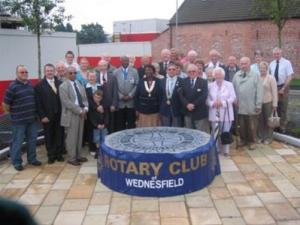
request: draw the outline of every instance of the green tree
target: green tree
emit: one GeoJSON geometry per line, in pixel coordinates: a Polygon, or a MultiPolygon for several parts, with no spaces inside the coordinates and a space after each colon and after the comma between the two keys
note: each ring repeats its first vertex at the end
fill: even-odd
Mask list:
{"type": "Polygon", "coordinates": [[[287,20],[296,15],[299,11],[300,4],[300,0],[254,0],[254,3],[253,10],[256,15],[261,15],[265,16],[271,20],[277,27],[278,46],[281,47],[282,45],[282,31],[287,21],[287,20]]]}
{"type": "Polygon", "coordinates": [[[55,32],[56,31],[59,32],[74,32],[73,27],[70,23],[67,23],[66,26],[62,23],[59,24],[54,27],[55,32]]]}
{"type": "Polygon", "coordinates": [[[92,23],[91,24],[81,25],[81,29],[78,33],[77,31],[77,44],[84,44],[99,43],[103,43],[107,42],[107,36],[104,31],[102,26],[100,24],[96,23],[97,24],[92,23]]]}
{"type": "Polygon", "coordinates": [[[54,26],[61,23],[66,19],[71,18],[64,15],[65,10],[62,5],[65,0],[3,0],[4,7],[12,14],[21,17],[25,26],[27,26],[30,31],[37,35],[38,63],[38,75],[40,79],[42,75],[41,70],[41,43],[40,41],[42,33],[46,30],[53,30],[54,26]]]}

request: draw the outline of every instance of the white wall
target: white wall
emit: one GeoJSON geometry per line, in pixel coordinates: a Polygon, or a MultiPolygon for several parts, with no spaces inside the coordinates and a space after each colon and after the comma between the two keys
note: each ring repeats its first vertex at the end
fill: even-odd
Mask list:
{"type": "MultiPolygon", "coordinates": [[[[37,50],[37,41],[36,36],[29,32],[20,30],[0,29],[0,69],[1,67],[0,76],[0,80],[13,80],[15,77],[15,71],[16,65],[20,64],[24,64],[29,69],[30,79],[37,78],[38,69],[37,50]]],[[[76,34],[72,33],[57,32],[57,33],[46,34],[42,35],[41,39],[41,43],[42,65],[48,63],[52,63],[54,64],[60,60],[64,60],[64,55],[66,51],[70,50],[74,52],[77,57],[76,34]]]]}
{"type": "Polygon", "coordinates": [[[145,56],[143,55],[151,56],[152,54],[151,42],[116,42],[114,43],[92,44],[88,44],[78,45],[79,50],[79,54],[80,56],[93,57],[98,57],[106,53],[113,57],[119,57],[124,55],[139,56],[145,56]]]}

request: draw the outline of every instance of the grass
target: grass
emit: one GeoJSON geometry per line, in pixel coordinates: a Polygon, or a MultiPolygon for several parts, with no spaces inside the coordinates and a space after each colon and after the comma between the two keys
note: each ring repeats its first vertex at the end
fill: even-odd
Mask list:
{"type": "Polygon", "coordinates": [[[296,137],[299,138],[300,136],[300,128],[294,128],[292,129],[291,130],[291,134],[296,137]]]}
{"type": "Polygon", "coordinates": [[[296,86],[300,87],[300,79],[293,79],[290,84],[292,86],[296,86]]]}

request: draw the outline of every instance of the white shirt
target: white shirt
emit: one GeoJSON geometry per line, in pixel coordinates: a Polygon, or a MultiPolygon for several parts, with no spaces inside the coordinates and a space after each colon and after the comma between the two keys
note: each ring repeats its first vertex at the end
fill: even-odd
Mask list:
{"type": "MultiPolygon", "coordinates": [[[[290,61],[282,57],[281,57],[279,61],[278,79],[277,85],[283,85],[288,78],[288,77],[292,76],[294,72],[290,61]]],[[[275,77],[276,61],[277,60],[273,60],[270,64],[269,66],[269,70],[270,74],[274,76],[275,77]]]]}
{"type": "Polygon", "coordinates": [[[75,62],[71,63],[73,64],[68,64],[66,61],[65,64],[66,69],[72,66],[73,67],[77,70],[76,71],[77,73],[80,69],[79,65],[75,62]]]}
{"type": "MultiPolygon", "coordinates": [[[[47,77],[46,79],[48,83],[53,90],[53,86],[54,86],[55,89],[55,92],[57,92],[57,89],[55,85],[55,79],[53,78],[53,79],[48,79],[47,77]],[[54,85],[52,86],[52,85],[54,85]]],[[[54,90],[53,91],[54,91],[54,90]]]]}
{"type": "MultiPolygon", "coordinates": [[[[82,85],[75,81],[71,81],[70,79],[70,81],[72,85],[73,90],[76,97],[75,100],[74,104],[75,103],[78,107],[79,105],[78,99],[74,84],[76,82],[77,87],[80,93],[79,85],[82,85]]],[[[88,111],[88,107],[86,105],[84,108],[86,111],[87,112],[88,111]]]]}
{"type": "Polygon", "coordinates": [[[103,79],[104,80],[107,82],[107,73],[104,74],[100,72],[100,83],[101,87],[104,83],[103,79]]]}
{"type": "Polygon", "coordinates": [[[214,63],[210,61],[207,65],[206,67],[209,68],[215,68],[220,67],[221,63],[219,61],[215,64],[212,64],[214,63]]]}
{"type": "Polygon", "coordinates": [[[166,86],[167,97],[171,97],[173,93],[175,86],[175,85],[177,81],[177,77],[176,75],[173,77],[169,77],[171,76],[167,75],[166,86]]]}

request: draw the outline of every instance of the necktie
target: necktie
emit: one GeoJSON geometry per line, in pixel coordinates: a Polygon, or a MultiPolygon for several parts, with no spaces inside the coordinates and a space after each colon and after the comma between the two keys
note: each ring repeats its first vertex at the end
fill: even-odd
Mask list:
{"type": "Polygon", "coordinates": [[[246,76],[246,72],[243,73],[243,78],[247,77],[246,76]]]}
{"type": "Polygon", "coordinates": [[[194,88],[194,79],[191,79],[191,88],[194,88]]]}
{"type": "Polygon", "coordinates": [[[167,69],[167,62],[164,62],[164,71],[168,70],[167,69]]]}
{"type": "Polygon", "coordinates": [[[52,89],[55,93],[56,95],[57,93],[57,89],[55,85],[54,80],[50,80],[50,85],[52,89]]]}
{"type": "Polygon", "coordinates": [[[124,80],[127,80],[128,75],[128,71],[125,69],[123,69],[124,80]]]}
{"type": "Polygon", "coordinates": [[[78,103],[81,108],[84,108],[85,107],[83,103],[82,97],[78,88],[76,82],[74,82],[74,86],[77,97],[78,103]]]}
{"type": "Polygon", "coordinates": [[[276,61],[276,66],[274,75],[277,82],[278,84],[279,79],[278,75],[279,67],[279,60],[276,61]]]}

